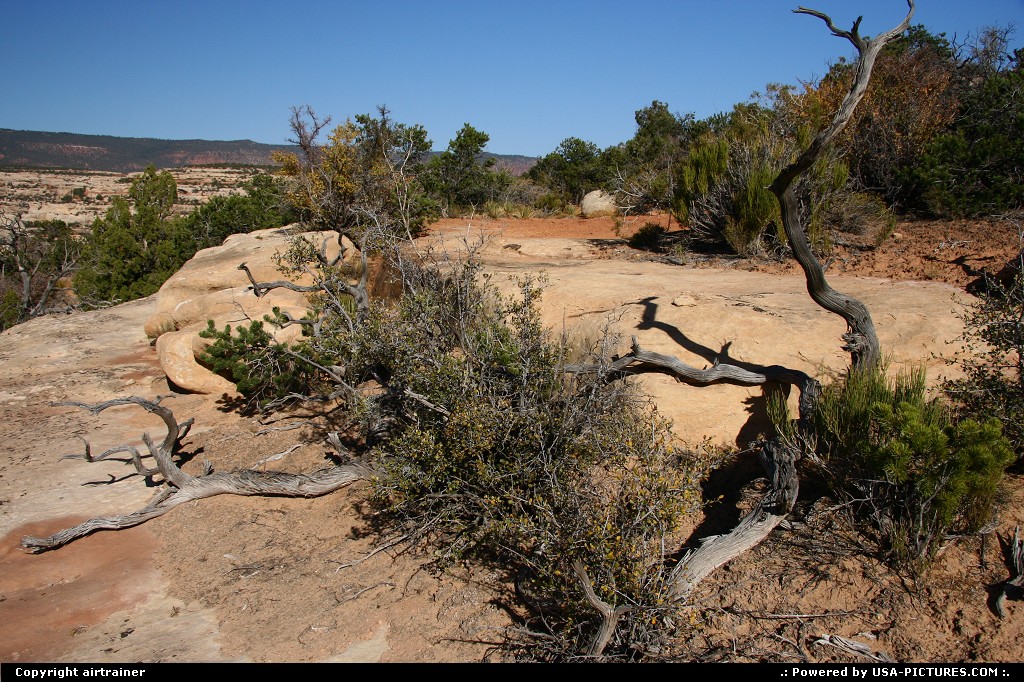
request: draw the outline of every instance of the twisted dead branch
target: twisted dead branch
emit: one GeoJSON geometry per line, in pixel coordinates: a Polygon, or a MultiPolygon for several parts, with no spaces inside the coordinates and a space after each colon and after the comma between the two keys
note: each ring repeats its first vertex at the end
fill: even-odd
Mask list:
{"type": "Polygon", "coordinates": [[[143,508],[127,514],[93,518],[44,538],[27,536],[21,540],[22,547],[34,553],[55,549],[99,530],[118,530],[133,527],[164,514],[183,503],[224,494],[255,496],[317,497],[333,492],[372,475],[372,470],[362,463],[356,462],[326,467],[309,473],[290,473],[259,471],[249,469],[227,472],[214,472],[208,463],[201,475],[193,476],[184,472],[174,460],[193,420],[179,424],[172,411],[160,404],[165,396],[150,400],[139,397],[120,398],[93,404],[71,402],[58,404],[79,407],[96,414],[115,406],[136,405],[160,417],[167,428],[167,435],[158,446],[146,432],[142,437],[151,457],[156,461],[156,468],[147,468],[142,463],[143,456],[132,446],[120,446],[93,457],[88,447],[85,454],[76,456],[91,462],[102,460],[117,452],[128,452],[138,473],[148,477],[160,476],[160,489],[143,508]]]}
{"type": "Polygon", "coordinates": [[[1006,617],[1005,603],[1011,587],[1019,589],[1024,588],[1024,539],[1020,534],[1020,527],[1016,526],[1012,538],[1007,542],[1006,552],[1012,573],[1011,578],[1004,583],[1001,591],[995,601],[995,608],[1001,619],[1006,617]]]}
{"type": "MultiPolygon", "coordinates": [[[[759,456],[770,482],[769,489],[751,512],[729,533],[702,539],[699,545],[685,553],[671,573],[671,596],[682,602],[700,582],[717,568],[759,544],[786,518],[795,503],[799,488],[796,464],[811,437],[809,419],[820,392],[819,383],[801,372],[776,366],[753,371],[727,364],[718,364],[703,370],[692,367],[671,356],[643,350],[634,336],[631,351],[605,368],[574,366],[569,371],[607,371],[609,378],[646,371],[664,372],[691,383],[704,384],[727,382],[753,386],[776,382],[796,386],[800,391],[796,438],[768,440],[758,449],[759,456]]],[[[769,188],[779,201],[784,228],[795,258],[804,271],[809,295],[819,306],[846,319],[848,330],[843,336],[845,350],[850,353],[854,367],[876,365],[881,359],[880,345],[869,310],[859,301],[832,289],[825,279],[823,267],[814,255],[800,220],[793,186],[798,177],[807,170],[850,121],[854,110],[866,91],[874,62],[883,48],[907,29],[914,12],[914,0],[908,0],[909,11],[900,25],[872,39],[863,38],[859,33],[860,17],[849,32],[838,29],[829,16],[800,6],[795,12],[814,16],[823,20],[834,35],[850,41],[859,52],[854,82],[829,125],[820,132],[798,159],[782,170],[769,188]]]]}
{"type": "Polygon", "coordinates": [[[907,0],[908,13],[899,25],[871,39],[865,38],[858,33],[862,17],[858,17],[850,31],[838,30],[830,17],[820,12],[801,7],[793,12],[819,17],[835,36],[848,40],[858,52],[853,83],[829,125],[818,133],[806,150],[791,164],[782,170],[769,187],[779,202],[784,230],[795,259],[804,271],[809,295],[821,307],[842,317],[847,323],[843,349],[850,353],[853,367],[877,365],[881,358],[880,346],[871,316],[865,305],[856,299],[832,289],[825,278],[823,268],[813,253],[805,231],[800,223],[794,185],[797,178],[811,167],[820,154],[831,144],[849,122],[856,107],[866,93],[875,60],[885,46],[907,30],[915,9],[914,0],[907,0]]]}
{"type": "Polygon", "coordinates": [[[866,644],[859,642],[833,634],[824,634],[814,641],[815,645],[830,646],[846,653],[863,657],[873,661],[887,663],[895,663],[896,661],[890,657],[885,652],[874,650],[866,644]]]}
{"type": "Polygon", "coordinates": [[[596,594],[589,576],[581,561],[577,560],[573,564],[573,569],[581,584],[587,603],[601,614],[602,620],[599,630],[592,641],[587,653],[588,656],[596,657],[602,654],[613,636],[618,620],[633,608],[627,605],[613,607],[599,598],[596,594]]]}

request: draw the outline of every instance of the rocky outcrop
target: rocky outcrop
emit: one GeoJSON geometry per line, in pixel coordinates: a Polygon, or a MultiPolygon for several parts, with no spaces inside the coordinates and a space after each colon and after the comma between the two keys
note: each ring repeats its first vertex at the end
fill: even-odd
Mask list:
{"type": "MultiPolygon", "coordinates": [[[[258,298],[253,292],[251,284],[239,265],[245,263],[259,283],[286,279],[278,270],[276,257],[287,250],[291,239],[300,233],[295,226],[230,236],[222,245],[200,251],[163,285],[157,294],[156,311],[145,323],[145,332],[149,338],[154,339],[160,364],[169,381],[183,390],[207,394],[233,394],[235,385],[200,365],[195,356],[208,343],[198,335],[212,319],[217,329],[246,325],[272,313],[274,307],[300,318],[308,308],[304,294],[286,289],[275,289],[258,298]]],[[[329,258],[339,251],[337,232],[303,233],[318,246],[326,241],[329,258]]],[[[297,325],[279,329],[268,327],[278,341],[293,341],[302,333],[297,325]]]]}
{"type": "Polygon", "coordinates": [[[582,215],[586,218],[606,216],[613,216],[618,214],[618,208],[612,196],[602,190],[594,190],[583,197],[581,204],[581,209],[582,215]]]}

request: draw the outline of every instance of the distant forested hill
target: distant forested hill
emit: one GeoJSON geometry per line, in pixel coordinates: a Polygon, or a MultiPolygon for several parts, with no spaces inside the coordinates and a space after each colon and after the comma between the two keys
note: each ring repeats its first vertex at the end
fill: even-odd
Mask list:
{"type": "MultiPolygon", "coordinates": [[[[234,164],[264,166],[274,164],[271,157],[274,150],[296,150],[291,144],[273,145],[244,140],[228,141],[189,140],[171,140],[93,135],[58,132],[20,131],[0,128],[0,167],[55,168],[119,172],[124,173],[142,171],[151,163],[158,168],[177,168],[190,165],[229,165],[234,164]]],[[[513,174],[520,175],[533,165],[535,158],[517,155],[485,155],[493,157],[513,174]]]]}

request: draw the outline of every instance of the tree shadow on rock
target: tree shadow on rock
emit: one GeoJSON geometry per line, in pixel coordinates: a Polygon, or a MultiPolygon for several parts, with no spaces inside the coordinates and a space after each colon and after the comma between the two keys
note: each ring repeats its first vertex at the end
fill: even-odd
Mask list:
{"type": "MultiPolygon", "coordinates": [[[[725,342],[717,351],[692,339],[676,326],[657,319],[658,308],[657,297],[651,296],[634,302],[644,308],[641,320],[636,329],[641,330],[656,329],[663,332],[682,349],[705,360],[709,364],[725,363],[753,373],[762,373],[771,368],[735,359],[729,355],[733,341],[725,342]]],[[[770,432],[771,422],[768,412],[768,397],[772,391],[782,390],[788,398],[790,386],[773,382],[764,385],[760,396],[751,396],[744,400],[749,417],[732,441],[740,448],[748,447],[763,435],[770,432]]],[[[749,386],[743,383],[726,379],[719,382],[736,385],[749,386]]]]}

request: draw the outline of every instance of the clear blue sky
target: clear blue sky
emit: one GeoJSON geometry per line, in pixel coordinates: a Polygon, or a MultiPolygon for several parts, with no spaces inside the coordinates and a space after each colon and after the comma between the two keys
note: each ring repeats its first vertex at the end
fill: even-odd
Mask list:
{"type": "MultiPolygon", "coordinates": [[[[822,76],[832,61],[854,54],[848,42],[830,35],[823,21],[790,11],[802,4],[829,14],[840,28],[849,29],[858,15],[863,15],[862,34],[873,35],[897,25],[907,11],[905,0],[367,0],[175,0],[170,2],[94,0],[0,0],[0,128],[173,139],[250,140],[276,144],[286,142],[291,106],[308,105],[337,122],[386,104],[397,121],[423,124],[437,149],[443,149],[465,122],[490,135],[489,152],[538,156],[550,152],[567,136],[581,137],[603,148],[629,139],[635,130],[634,112],[658,99],[673,111],[702,118],[730,108],[771,83],[793,83],[822,76]]],[[[918,0],[913,23],[961,40],[985,27],[1016,25],[1013,47],[1024,45],[1024,0],[918,0]]]]}

